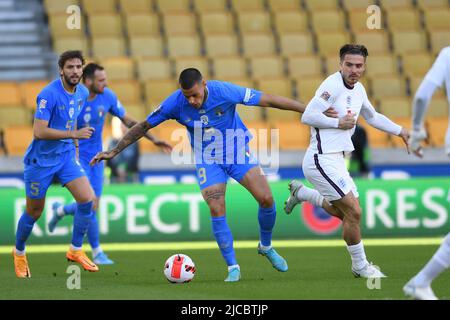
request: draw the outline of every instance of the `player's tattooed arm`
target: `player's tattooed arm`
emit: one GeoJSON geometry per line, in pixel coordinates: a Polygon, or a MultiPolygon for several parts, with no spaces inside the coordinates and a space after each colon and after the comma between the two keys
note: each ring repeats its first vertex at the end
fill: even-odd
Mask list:
{"type": "MultiPolygon", "coordinates": [[[[151,132],[146,132],[144,135],[145,139],[146,138],[161,149],[162,151],[166,153],[170,153],[172,150],[172,146],[166,142],[158,138],[150,133],[151,132]]],[[[121,120],[123,124],[129,128],[130,128],[137,124],[136,120],[127,115],[125,115],[121,120]]]]}
{"type": "Polygon", "coordinates": [[[108,151],[100,152],[91,160],[90,164],[93,165],[98,163],[103,160],[108,160],[113,158],[128,146],[137,141],[144,136],[147,131],[152,127],[147,121],[142,121],[134,126],[129,130],[127,132],[118,143],[114,148],[108,151]]]}
{"type": "MultiPolygon", "coordinates": [[[[264,93],[261,97],[259,105],[263,107],[268,107],[291,111],[295,111],[303,114],[307,106],[303,103],[295,100],[280,96],[269,94],[264,93]]],[[[332,106],[323,113],[329,117],[336,118],[339,117],[337,113],[332,106]]]]}

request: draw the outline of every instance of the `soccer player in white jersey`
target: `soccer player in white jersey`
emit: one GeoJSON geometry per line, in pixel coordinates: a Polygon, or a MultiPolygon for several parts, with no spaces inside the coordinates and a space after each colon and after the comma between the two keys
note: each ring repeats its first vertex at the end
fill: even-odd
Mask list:
{"type": "Polygon", "coordinates": [[[408,148],[409,132],[377,112],[369,101],[365,88],[359,81],[364,72],[368,51],[364,46],[347,44],[340,49],[340,71],[329,76],[321,85],[307,107],[302,117],[302,122],[311,126],[311,141],[303,160],[302,169],[308,181],[313,184],[315,190],[304,186],[300,181],[294,180],[290,182],[289,189],[291,194],[285,204],[285,211],[289,214],[295,206],[303,201],[307,201],[317,206],[323,207],[328,213],[341,219],[343,223],[343,236],[352,260],[351,270],[355,277],[375,278],[386,277],[383,273],[366,259],[363,243],[361,239],[360,224],[362,211],[359,202],[359,195],[355,184],[349,174],[344,161],[344,155],[354,150],[351,138],[357,118],[361,114],[370,125],[385,132],[401,137],[408,148]],[[319,115],[331,106],[338,112],[339,118],[332,119],[319,115]]]}
{"type": "MultiPolygon", "coordinates": [[[[426,138],[426,133],[423,126],[425,115],[431,99],[437,88],[445,84],[448,94],[450,91],[450,46],[443,49],[420,85],[416,93],[413,104],[413,129],[410,142],[411,148],[414,154],[420,157],[424,156],[421,144],[422,140],[426,138]]],[[[448,233],[440,247],[424,268],[405,285],[403,289],[406,295],[420,300],[436,300],[437,298],[431,288],[432,281],[439,276],[442,272],[450,267],[450,233],[448,233]]],[[[450,156],[450,129],[447,130],[445,149],[446,154],[450,156]]]]}

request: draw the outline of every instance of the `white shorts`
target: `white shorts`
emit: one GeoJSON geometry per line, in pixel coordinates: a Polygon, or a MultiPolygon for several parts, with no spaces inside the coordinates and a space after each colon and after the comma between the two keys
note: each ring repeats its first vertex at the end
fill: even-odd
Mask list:
{"type": "Polygon", "coordinates": [[[308,150],[305,155],[302,166],[303,172],[306,178],[323,197],[329,202],[341,199],[351,191],[357,199],[359,196],[356,186],[347,169],[343,153],[318,154],[312,151],[308,150]]]}

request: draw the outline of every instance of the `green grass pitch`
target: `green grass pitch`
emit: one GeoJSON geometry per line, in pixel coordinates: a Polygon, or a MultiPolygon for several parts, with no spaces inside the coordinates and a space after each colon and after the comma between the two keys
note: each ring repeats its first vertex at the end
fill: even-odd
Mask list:
{"type": "MultiPolygon", "coordinates": [[[[253,245],[237,246],[236,252],[242,273],[242,280],[237,283],[225,283],[226,268],[218,249],[213,248],[213,242],[208,249],[189,249],[189,244],[181,245],[178,250],[160,248],[156,250],[127,250],[108,251],[109,255],[117,263],[112,266],[102,266],[99,273],[81,272],[81,289],[69,290],[65,284],[69,276],[66,272],[68,266],[63,249],[54,250],[49,246],[42,252],[29,251],[28,256],[32,275],[31,279],[17,279],[14,274],[12,258],[7,247],[0,251],[0,282],[5,290],[1,290],[0,299],[171,299],[175,300],[210,299],[228,300],[241,299],[378,299],[405,299],[401,289],[407,280],[421,269],[438,248],[438,244],[428,245],[366,245],[366,250],[369,260],[382,267],[388,278],[381,280],[379,289],[368,289],[366,279],[355,279],[350,272],[350,259],[344,244],[329,246],[305,247],[285,246],[276,248],[288,261],[289,269],[286,273],[277,272],[264,257],[258,255],[255,248],[256,242],[248,242],[253,245]],[[196,264],[197,272],[193,282],[185,284],[171,284],[165,278],[162,271],[165,260],[174,253],[183,253],[189,255],[196,264]]],[[[450,271],[446,271],[433,284],[433,288],[437,296],[442,299],[450,299],[450,271]]]]}

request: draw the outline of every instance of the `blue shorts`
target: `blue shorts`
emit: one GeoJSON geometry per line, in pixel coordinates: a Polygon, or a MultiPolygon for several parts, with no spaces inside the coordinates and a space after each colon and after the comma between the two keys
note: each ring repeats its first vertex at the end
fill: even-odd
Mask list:
{"type": "Polygon", "coordinates": [[[86,176],[85,172],[80,163],[76,160],[75,151],[73,150],[61,155],[61,160],[55,165],[51,167],[43,167],[32,161],[25,163],[24,175],[26,194],[30,199],[40,199],[44,198],[48,189],[56,176],[63,186],[72,181],[83,176],[86,176]]]}
{"type": "Polygon", "coordinates": [[[226,184],[229,176],[238,182],[241,182],[247,172],[251,169],[260,165],[258,162],[246,149],[247,155],[244,163],[235,164],[228,164],[224,163],[222,164],[216,163],[208,164],[204,163],[200,164],[196,164],[197,178],[200,189],[202,190],[210,186],[217,184],[226,184]]]}
{"type": "Polygon", "coordinates": [[[102,193],[103,188],[104,174],[104,163],[103,161],[93,166],[90,166],[89,163],[95,154],[91,157],[92,156],[84,156],[80,153],[80,162],[82,166],[85,171],[91,185],[94,191],[97,198],[100,198],[102,193]]]}

